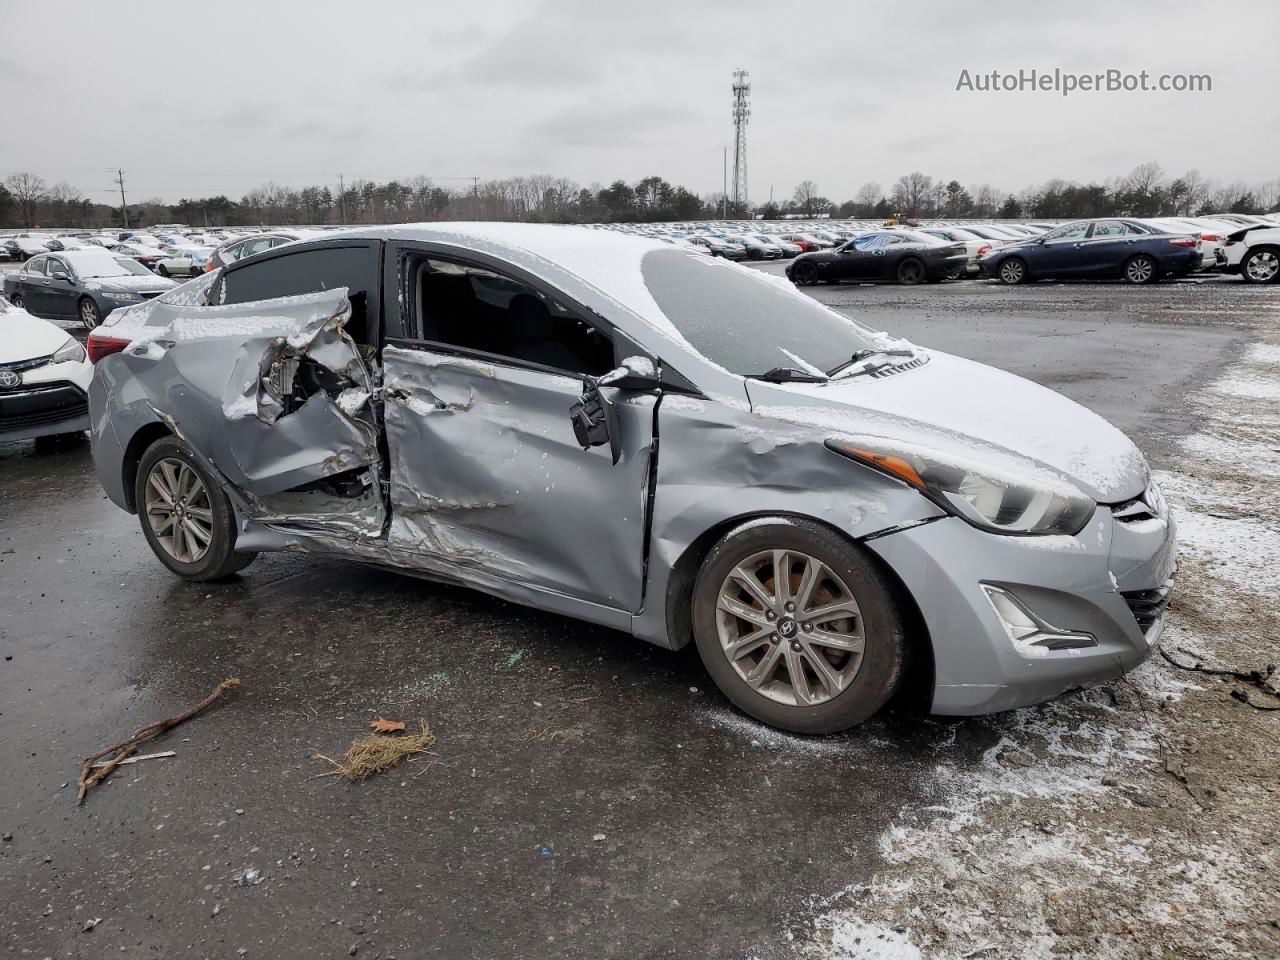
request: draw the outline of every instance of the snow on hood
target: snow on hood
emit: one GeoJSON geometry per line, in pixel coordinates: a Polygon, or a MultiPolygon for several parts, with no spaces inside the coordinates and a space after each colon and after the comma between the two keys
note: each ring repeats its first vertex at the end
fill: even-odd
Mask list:
{"type": "Polygon", "coordinates": [[[928,351],[930,363],[880,379],[864,375],[819,383],[749,383],[753,411],[767,417],[827,429],[834,436],[884,439],[897,446],[916,449],[964,466],[972,465],[1030,482],[1052,485],[1066,481],[1101,503],[1129,500],[1143,492],[1149,480],[1147,462],[1133,442],[1105,419],[1060,394],[1005,371],[937,351],[928,351]]]}
{"type": "Polygon", "coordinates": [[[177,285],[174,281],[156,276],[132,275],[86,278],[84,282],[85,289],[97,289],[107,291],[123,291],[139,293],[170,289],[177,285]]]}
{"type": "Polygon", "coordinates": [[[66,343],[69,338],[67,331],[45,320],[37,318],[20,308],[9,306],[0,308],[0,363],[12,363],[51,355],[66,343]]]}

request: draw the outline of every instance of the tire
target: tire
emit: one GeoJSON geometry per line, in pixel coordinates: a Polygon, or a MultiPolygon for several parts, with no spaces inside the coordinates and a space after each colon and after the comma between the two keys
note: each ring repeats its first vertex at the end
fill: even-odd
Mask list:
{"type": "Polygon", "coordinates": [[[81,297],[78,306],[78,315],[83,325],[91,331],[101,324],[101,313],[95,301],[89,297],[81,297]]]}
{"type": "Polygon", "coordinates": [[[233,509],[227,496],[185,444],[175,437],[165,437],[154,442],[144,453],[139,462],[134,494],[140,523],[145,537],[159,560],[175,574],[190,581],[201,582],[222,579],[244,568],[255,559],[256,554],[234,551],[236,522],[233,509]],[[181,494],[178,515],[164,509],[166,491],[171,503],[176,490],[181,494]],[[199,480],[200,489],[193,489],[186,480],[192,475],[199,480]],[[192,532],[198,527],[207,534],[206,542],[192,532]],[[180,533],[168,533],[180,527],[180,533]],[[154,476],[158,485],[151,484],[154,476]]]}
{"type": "Polygon", "coordinates": [[[1156,282],[1159,278],[1159,270],[1156,261],[1150,256],[1146,254],[1137,254],[1126,261],[1122,270],[1122,276],[1128,282],[1134,284],[1144,284],[1156,282]]]}
{"type": "Polygon", "coordinates": [[[163,264],[158,264],[156,268],[156,273],[160,276],[167,279],[170,275],[167,267],[163,264]]]}
{"type": "Polygon", "coordinates": [[[23,298],[19,295],[15,294],[10,300],[11,304],[19,309],[23,309],[23,298]]]}
{"type": "Polygon", "coordinates": [[[1245,282],[1254,284],[1273,283],[1280,281],[1280,249],[1272,247],[1260,247],[1249,252],[1241,263],[1240,273],[1245,282]]]}
{"type": "Polygon", "coordinates": [[[808,286],[818,283],[818,270],[815,264],[809,261],[801,261],[792,265],[792,276],[795,283],[800,286],[808,286]]]}
{"type": "Polygon", "coordinates": [[[799,734],[827,734],[845,730],[873,716],[895,693],[904,675],[907,648],[902,619],[887,581],[863,551],[814,521],[780,519],[747,523],[726,535],[706,556],[695,582],[692,599],[693,630],[700,657],[716,685],[741,710],[763,723],[799,734]],[[773,572],[780,553],[788,570],[786,596],[771,589],[780,580],[773,572]],[[743,576],[754,578],[757,590],[752,591],[743,576]],[[823,658],[827,670],[820,672],[815,658],[823,658]],[[784,604],[788,596],[795,599],[791,610],[784,604]],[[727,651],[736,643],[736,659],[727,651]]]}
{"type": "Polygon", "coordinates": [[[1028,272],[1026,262],[1018,257],[1011,257],[1000,263],[997,276],[1004,285],[1017,285],[1026,282],[1028,272]]]}
{"type": "Polygon", "coordinates": [[[902,260],[897,266],[896,277],[898,283],[904,285],[916,285],[926,280],[926,269],[924,263],[915,257],[909,257],[902,260]]]}

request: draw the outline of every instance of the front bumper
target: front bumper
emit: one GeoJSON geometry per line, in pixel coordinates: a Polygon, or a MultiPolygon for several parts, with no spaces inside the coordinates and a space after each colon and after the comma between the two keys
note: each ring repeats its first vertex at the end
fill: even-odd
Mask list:
{"type": "Polygon", "coordinates": [[[1076,537],[1012,537],[985,533],[956,518],[947,518],[867,541],[866,545],[892,568],[916,600],[932,641],[935,674],[932,713],[954,715],[982,714],[1039,703],[1069,690],[1119,677],[1146,659],[1158,642],[1175,565],[1175,525],[1161,502],[1159,512],[1133,522],[1116,520],[1108,506],[1099,506],[1091,523],[1076,537]],[[1014,645],[982,584],[1004,589],[1046,622],[1063,631],[1090,634],[1097,645],[1072,649],[1028,648],[1014,645]]]}
{"type": "Polygon", "coordinates": [[[84,391],[74,383],[61,381],[28,384],[0,391],[0,443],[84,431],[90,427],[87,399],[84,391]]]}

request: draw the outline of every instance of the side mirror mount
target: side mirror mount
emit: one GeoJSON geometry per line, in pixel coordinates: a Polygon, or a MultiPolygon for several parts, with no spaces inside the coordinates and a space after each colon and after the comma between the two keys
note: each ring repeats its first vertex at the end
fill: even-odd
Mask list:
{"type": "Polygon", "coordinates": [[[570,408],[570,417],[576,440],[585,451],[593,446],[609,445],[613,464],[619,463],[622,448],[616,408],[613,399],[606,395],[602,388],[614,390],[644,390],[657,389],[661,382],[654,362],[646,356],[634,356],[625,358],[618,367],[598,378],[584,379],[582,398],[570,408]]]}

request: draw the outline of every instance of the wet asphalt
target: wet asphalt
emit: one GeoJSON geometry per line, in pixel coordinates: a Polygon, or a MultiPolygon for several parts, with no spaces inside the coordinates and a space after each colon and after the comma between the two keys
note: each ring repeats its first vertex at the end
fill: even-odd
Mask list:
{"type": "MultiPolygon", "coordinates": [[[[192,585],[174,579],[149,553],[136,521],[102,498],[86,444],[0,445],[0,956],[43,958],[419,958],[781,957],[812,914],[875,871],[878,835],[899,813],[936,799],[935,762],[975,763],[992,738],[983,721],[930,721],[905,703],[847,736],[813,741],[781,735],[743,719],[711,688],[693,650],[669,653],[610,631],[369,567],[293,556],[264,556],[228,584],[192,585]],[[316,753],[336,756],[378,715],[428,724],[438,738],[431,756],[355,787],[336,782],[316,753]],[[179,712],[230,676],[242,681],[208,712],[143,749],[177,754],[121,768],[79,808],[74,801],[79,759],[150,721],[179,712]]],[[[1029,376],[1095,409],[1132,433],[1157,464],[1170,454],[1170,438],[1190,429],[1185,399],[1246,346],[1254,329],[1278,316],[1278,292],[1217,279],[1146,287],[1054,284],[1012,289],[971,282],[912,288],[853,286],[813,288],[813,295],[876,327],[1029,376]]]]}

